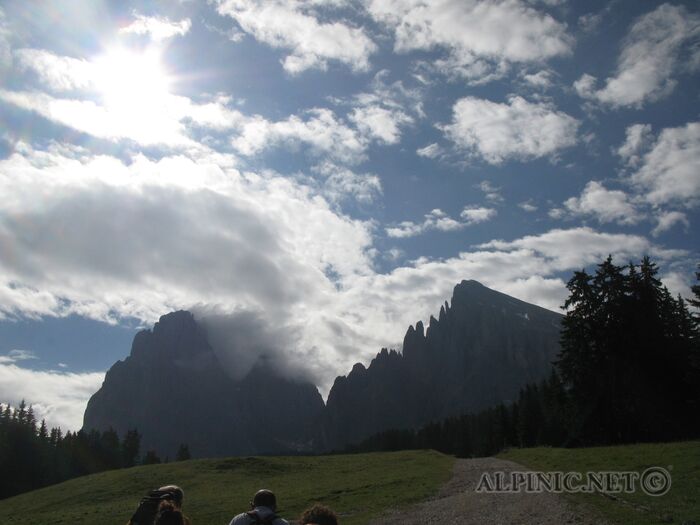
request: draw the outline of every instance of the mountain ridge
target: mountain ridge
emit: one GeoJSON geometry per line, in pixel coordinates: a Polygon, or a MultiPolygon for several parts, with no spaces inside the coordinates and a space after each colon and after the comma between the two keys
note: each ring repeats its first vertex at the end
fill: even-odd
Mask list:
{"type": "Polygon", "coordinates": [[[561,315],[493,290],[473,280],[464,280],[454,287],[451,303],[446,301],[436,317],[430,316],[427,328],[420,320],[406,330],[401,351],[381,349],[367,366],[357,362],[346,376],[336,376],[325,403],[313,383],[283,377],[260,360],[244,378],[237,381],[226,375],[201,326],[191,313],[182,310],[162,316],[152,329],[136,334],[129,357],[111,367],[100,390],[93,395],[85,412],[84,427],[103,430],[111,426],[121,433],[135,426],[144,434],[144,446],[171,451],[180,443],[188,443],[194,455],[311,452],[339,449],[386,429],[417,427],[430,421],[512,400],[523,385],[545,377],[557,352],[561,315]],[[183,420],[179,426],[168,423],[168,418],[183,420]],[[177,435],[164,440],[158,435],[169,432],[177,435]],[[172,403],[178,410],[167,408],[172,403]]]}

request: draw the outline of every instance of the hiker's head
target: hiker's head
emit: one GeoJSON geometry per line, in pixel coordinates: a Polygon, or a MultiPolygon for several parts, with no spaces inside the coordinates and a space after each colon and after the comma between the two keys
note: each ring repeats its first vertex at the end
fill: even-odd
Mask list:
{"type": "Polygon", "coordinates": [[[157,490],[164,492],[169,492],[172,496],[171,500],[175,505],[176,507],[181,508],[183,503],[184,496],[184,492],[179,486],[175,485],[167,485],[162,487],[157,490]]]}
{"type": "Polygon", "coordinates": [[[262,506],[267,507],[273,510],[276,510],[276,498],[273,492],[266,489],[262,489],[257,491],[253,498],[251,505],[253,508],[262,506]]]}
{"type": "Polygon", "coordinates": [[[329,508],[319,504],[315,504],[303,513],[299,520],[299,525],[338,525],[338,519],[336,514],[329,508]]]}
{"type": "Polygon", "coordinates": [[[188,522],[183,515],[181,510],[177,507],[174,501],[166,500],[160,503],[156,517],[154,521],[154,525],[186,525],[188,522]]]}

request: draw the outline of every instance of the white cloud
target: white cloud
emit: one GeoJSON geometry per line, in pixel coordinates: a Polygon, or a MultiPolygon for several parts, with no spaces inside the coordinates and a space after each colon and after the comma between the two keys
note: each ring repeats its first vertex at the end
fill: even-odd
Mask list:
{"type": "Polygon", "coordinates": [[[529,201],[520,202],[518,205],[521,209],[529,213],[534,212],[538,210],[538,207],[534,204],[533,204],[531,200],[527,200],[529,201]]]}
{"type": "Polygon", "coordinates": [[[9,69],[13,62],[12,55],[12,48],[10,44],[11,31],[7,24],[5,15],[3,10],[0,6],[0,73],[5,69],[9,69]]]}
{"type": "Polygon", "coordinates": [[[447,216],[441,209],[434,209],[425,215],[423,223],[415,223],[411,221],[404,221],[393,227],[386,228],[386,232],[389,237],[398,238],[403,238],[415,236],[431,230],[450,231],[462,229],[466,224],[447,216]]]}
{"type": "Polygon", "coordinates": [[[404,127],[414,124],[416,120],[425,116],[423,109],[423,90],[419,88],[407,88],[401,80],[388,82],[390,74],[389,70],[382,70],[376,73],[371,83],[371,90],[358,93],[348,98],[330,98],[335,104],[350,106],[352,109],[348,115],[349,121],[353,123],[366,142],[375,141],[381,144],[395,144],[399,142],[404,127]]]}
{"type": "Polygon", "coordinates": [[[537,72],[530,74],[525,74],[522,76],[523,80],[533,88],[545,90],[550,88],[553,84],[552,77],[553,75],[551,71],[547,70],[541,70],[537,72]]]}
{"type": "Polygon", "coordinates": [[[152,40],[158,42],[177,36],[183,36],[188,33],[191,27],[191,19],[185,19],[175,22],[170,20],[166,17],[159,17],[155,16],[151,17],[142,15],[134,12],[135,20],[127,26],[120,29],[120,33],[127,33],[142,35],[149,35],[152,40]]]}
{"type": "Polygon", "coordinates": [[[486,199],[493,203],[500,203],[504,201],[504,199],[501,194],[501,188],[495,186],[487,180],[484,180],[475,186],[483,192],[486,199]]]}
{"type": "Polygon", "coordinates": [[[352,198],[359,202],[368,204],[373,202],[376,198],[382,194],[382,187],[380,179],[377,175],[370,173],[356,173],[345,167],[339,166],[329,162],[325,162],[313,168],[315,172],[320,174],[325,177],[322,190],[325,197],[330,201],[336,203],[348,198],[352,198]]]}
{"type": "Polygon", "coordinates": [[[16,407],[24,399],[33,405],[34,412],[38,420],[45,419],[49,427],[59,426],[64,430],[76,431],[82,427],[83,414],[89,397],[100,387],[105,375],[101,372],[79,374],[55,371],[37,371],[23,368],[13,364],[6,364],[0,363],[0,399],[16,407]]]}
{"type": "Polygon", "coordinates": [[[439,157],[443,151],[441,147],[436,143],[432,143],[416,150],[416,154],[422,157],[433,159],[439,157]]]}
{"type": "Polygon", "coordinates": [[[460,213],[460,217],[464,219],[467,225],[489,221],[497,215],[497,211],[492,208],[474,206],[472,207],[465,207],[463,211],[460,213]]]}
{"type": "Polygon", "coordinates": [[[566,26],[545,13],[537,10],[520,1],[438,0],[430,3],[418,0],[369,0],[368,10],[372,17],[392,30],[394,35],[394,49],[398,52],[444,48],[449,56],[438,61],[437,69],[447,72],[457,72],[468,80],[477,82],[502,75],[508,64],[538,61],[569,54],[573,40],[567,33],[566,26]]]}
{"type": "Polygon", "coordinates": [[[523,250],[533,250],[545,257],[550,271],[562,271],[597,264],[610,254],[616,255],[619,260],[626,262],[646,254],[661,260],[668,260],[686,255],[686,251],[666,249],[655,245],[642,236],[599,232],[587,227],[569,229],[554,229],[540,235],[531,235],[512,241],[504,241],[496,240],[481,244],[478,248],[504,251],[523,250]]]}
{"type": "Polygon", "coordinates": [[[5,355],[0,355],[0,364],[13,364],[19,361],[37,359],[36,355],[31,351],[19,349],[13,349],[5,355]]]}
{"type": "Polygon", "coordinates": [[[413,122],[413,119],[402,111],[390,110],[377,105],[371,105],[354,109],[349,118],[357,127],[362,134],[378,140],[386,144],[396,144],[400,138],[400,126],[413,122]]]}
{"type": "Polygon", "coordinates": [[[243,124],[239,135],[233,138],[232,144],[237,151],[244,155],[253,155],[273,146],[283,146],[294,148],[302,144],[308,145],[315,155],[326,155],[332,159],[353,165],[363,160],[368,143],[366,138],[337,118],[331,110],[323,108],[315,108],[307,111],[305,120],[295,115],[280,121],[270,121],[260,116],[249,117],[243,124]]]}
{"type": "Polygon", "coordinates": [[[683,66],[682,53],[684,46],[700,36],[700,16],[690,12],[683,6],[663,4],[651,12],[641,17],[635,22],[625,40],[618,64],[616,75],[607,79],[604,87],[596,91],[596,78],[586,74],[579,79],[574,86],[579,95],[614,107],[628,106],[641,107],[644,103],[660,99],[671,93],[676,84],[675,78],[683,66]]]}
{"type": "Polygon", "coordinates": [[[677,224],[681,224],[685,226],[686,229],[690,227],[686,214],[676,211],[671,211],[667,212],[661,212],[657,218],[657,224],[652,231],[652,235],[656,237],[662,233],[667,231],[677,224]]]}
{"type": "Polygon", "coordinates": [[[638,170],[631,175],[630,180],[643,195],[646,201],[654,205],[659,205],[675,202],[683,203],[691,206],[696,204],[700,198],[700,122],[692,122],[682,127],[664,129],[642,158],[638,170]]]}
{"type": "Polygon", "coordinates": [[[576,144],[579,121],[565,113],[557,111],[552,106],[542,103],[531,103],[518,96],[511,96],[506,103],[498,103],[487,100],[470,97],[460,99],[453,107],[453,120],[451,124],[443,126],[446,137],[450,139],[470,156],[477,156],[491,164],[499,164],[507,160],[525,160],[554,155],[560,150],[576,144]]]}
{"type": "Polygon", "coordinates": [[[148,72],[158,64],[158,56],[144,57],[141,66],[132,64],[129,55],[115,57],[98,57],[90,61],[55,55],[44,50],[24,49],[17,53],[23,68],[35,71],[45,86],[52,91],[63,92],[80,91],[66,98],[35,91],[10,91],[0,89],[0,100],[39,114],[48,119],[97,137],[114,141],[130,140],[146,146],[161,145],[198,151],[208,150],[192,138],[198,128],[226,132],[234,149],[242,155],[252,156],[274,147],[298,148],[304,145],[315,157],[324,156],[335,162],[355,164],[365,160],[367,147],[372,143],[393,144],[399,141],[402,127],[414,122],[413,114],[422,117],[421,92],[404,87],[400,81],[389,84],[385,83],[386,71],[379,72],[372,81],[373,91],[353,96],[351,103],[354,108],[349,116],[352,127],[328,108],[313,108],[277,121],[270,120],[260,115],[246,115],[231,106],[231,97],[218,95],[203,103],[170,93],[167,83],[149,82],[149,76],[160,77],[160,72],[148,72]],[[104,73],[115,62],[130,70],[121,73],[132,75],[141,70],[139,83],[152,87],[137,92],[108,97],[102,91],[103,85],[117,73],[104,73]]]}
{"type": "Polygon", "coordinates": [[[651,125],[647,124],[634,124],[626,128],[626,139],[623,145],[618,148],[617,153],[628,166],[637,166],[641,161],[640,154],[648,149],[652,138],[651,129],[651,125]]]}
{"type": "Polygon", "coordinates": [[[660,276],[660,279],[664,285],[668,288],[670,293],[676,298],[679,294],[685,299],[693,297],[691,288],[691,284],[688,279],[688,275],[677,271],[669,271],[660,276]]]}
{"type": "Polygon", "coordinates": [[[398,260],[405,255],[405,252],[399,248],[394,247],[386,251],[385,255],[384,253],[384,258],[390,261],[396,261],[398,260]]]}
{"type": "MultiPolygon", "coordinates": [[[[566,295],[560,273],[598,262],[610,252],[626,259],[647,253],[664,262],[686,254],[659,248],[640,236],[602,234],[590,229],[558,230],[514,240],[490,242],[443,261],[422,259],[384,275],[375,272],[371,258],[373,224],[353,220],[333,209],[313,188],[273,174],[241,173],[206,160],[175,156],[153,161],[137,155],[128,164],[111,157],[66,152],[64,148],[41,152],[22,145],[15,154],[0,162],[0,192],[3,196],[0,226],[0,304],[8,315],[63,315],[76,314],[110,321],[121,316],[135,316],[148,324],[169,310],[205,305],[231,311],[259,313],[261,322],[290,328],[296,334],[287,351],[289,359],[306,364],[324,392],[336,374],[345,373],[354,362],[368,360],[381,346],[398,346],[408,325],[435,313],[456,283],[468,277],[547,307],[556,308],[566,295]]],[[[28,384],[17,393],[36,403],[45,403],[39,380],[58,385],[64,397],[77,390],[69,402],[59,397],[63,421],[76,421],[87,398],[98,387],[101,375],[82,377],[52,373],[42,376],[5,366],[0,386],[21,381],[28,384]]],[[[464,209],[464,216],[454,220],[439,209],[429,213],[417,229],[451,230],[491,218],[496,212],[480,207],[464,209]]]]}
{"type": "Polygon", "coordinates": [[[566,216],[566,212],[564,209],[560,208],[553,208],[548,211],[548,216],[553,219],[556,220],[562,219],[566,216]]]}
{"type": "Polygon", "coordinates": [[[339,276],[368,271],[370,263],[364,252],[371,240],[368,226],[332,212],[325,200],[317,198],[308,188],[281,177],[237,173],[204,161],[196,162],[184,157],[165,157],[156,163],[138,155],[128,166],[113,157],[98,156],[73,159],[49,152],[28,151],[0,161],[0,193],[4,196],[3,216],[15,218],[0,225],[0,242],[5,248],[0,256],[0,295],[4,311],[32,311],[39,316],[51,312],[61,316],[73,311],[96,318],[109,318],[113,311],[151,321],[174,306],[199,302],[232,304],[276,310],[278,302],[299,301],[302,288],[331,266],[339,276]],[[33,235],[23,231],[25,227],[35,228],[33,235]],[[191,268],[207,268],[202,272],[191,272],[191,268]]]}
{"type": "Polygon", "coordinates": [[[14,53],[18,66],[24,70],[31,69],[37,74],[42,82],[54,90],[63,91],[86,89],[94,87],[96,73],[94,64],[86,60],[56,55],[48,51],[28,48],[23,48],[15,51],[14,53]]]}
{"type": "Polygon", "coordinates": [[[435,209],[426,214],[422,223],[415,223],[411,221],[404,221],[393,227],[386,228],[386,232],[389,237],[398,238],[405,238],[415,236],[432,230],[445,231],[452,231],[459,230],[471,225],[488,221],[497,215],[496,209],[474,206],[469,206],[464,208],[460,215],[461,220],[457,220],[450,217],[440,209],[435,209]]]}
{"type": "Polygon", "coordinates": [[[363,30],[339,21],[327,22],[321,21],[321,16],[317,11],[327,6],[317,3],[312,3],[295,0],[222,0],[218,6],[218,12],[235,20],[243,30],[252,35],[258,40],[276,48],[288,49],[291,53],[283,60],[283,67],[289,74],[298,74],[310,68],[326,69],[329,59],[349,66],[356,71],[365,71],[369,69],[369,56],[376,51],[376,46],[363,30]]]}
{"type": "Polygon", "coordinates": [[[160,144],[201,148],[189,136],[188,127],[202,126],[219,130],[240,126],[245,119],[239,111],[228,108],[225,99],[220,97],[207,103],[197,103],[188,98],[170,93],[164,72],[160,70],[160,58],[154,50],[138,54],[120,50],[89,60],[55,55],[47,51],[34,49],[20,49],[16,54],[21,67],[35,71],[47,90],[61,92],[86,91],[76,98],[56,97],[40,91],[18,91],[0,90],[0,101],[37,113],[50,120],[97,137],[115,141],[129,139],[144,145],[160,144]]]}
{"type": "Polygon", "coordinates": [[[608,190],[599,181],[589,181],[579,197],[571,197],[564,202],[564,206],[570,213],[578,216],[591,217],[602,223],[614,222],[627,225],[634,224],[643,219],[643,215],[637,210],[625,192],[618,190],[608,190]]]}

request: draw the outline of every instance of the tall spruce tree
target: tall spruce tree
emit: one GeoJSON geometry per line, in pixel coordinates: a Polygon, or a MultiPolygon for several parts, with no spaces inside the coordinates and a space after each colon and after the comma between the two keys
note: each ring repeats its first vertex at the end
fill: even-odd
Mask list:
{"type": "Polygon", "coordinates": [[[646,256],[637,267],[632,263],[625,269],[614,264],[609,256],[597,268],[593,277],[584,271],[576,272],[568,284],[570,295],[563,306],[567,311],[563,324],[561,342],[562,347],[556,365],[570,394],[574,415],[570,431],[580,444],[607,443],[677,439],[694,435],[696,423],[688,421],[687,415],[696,389],[688,372],[692,365],[693,338],[688,311],[682,299],[675,300],[657,277],[658,267],[646,256]]]}

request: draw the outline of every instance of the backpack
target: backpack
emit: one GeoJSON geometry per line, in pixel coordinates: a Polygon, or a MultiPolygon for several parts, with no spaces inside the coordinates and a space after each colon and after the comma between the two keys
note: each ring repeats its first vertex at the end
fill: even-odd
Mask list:
{"type": "Polygon", "coordinates": [[[275,513],[262,520],[259,515],[253,510],[246,513],[252,520],[251,525],[271,525],[278,517],[275,513]]]}
{"type": "Polygon", "coordinates": [[[153,490],[148,493],[148,495],[142,498],[136,511],[131,518],[129,525],[153,525],[160,503],[165,500],[174,500],[174,496],[170,491],[153,490]]]}

